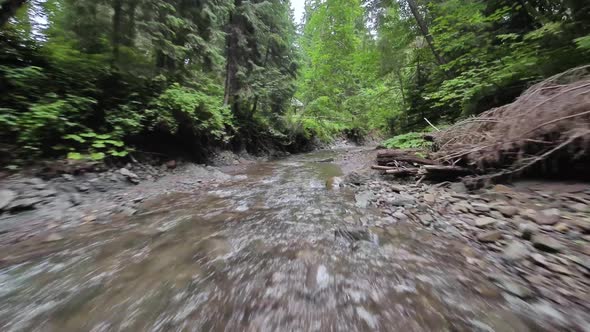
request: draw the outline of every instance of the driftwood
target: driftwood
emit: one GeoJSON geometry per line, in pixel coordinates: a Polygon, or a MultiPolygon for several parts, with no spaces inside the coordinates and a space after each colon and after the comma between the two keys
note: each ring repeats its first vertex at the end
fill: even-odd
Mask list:
{"type": "Polygon", "coordinates": [[[461,167],[457,166],[429,165],[424,165],[420,170],[420,174],[425,176],[427,179],[446,180],[451,180],[460,177],[472,174],[472,171],[466,168],[461,167]]]}
{"type": "Polygon", "coordinates": [[[415,164],[428,165],[437,165],[438,162],[418,156],[413,150],[399,150],[387,149],[389,150],[380,151],[377,155],[377,164],[383,166],[390,166],[402,162],[415,164]]]}
{"type": "Polygon", "coordinates": [[[386,166],[376,165],[372,165],[371,168],[375,170],[382,170],[384,171],[397,169],[399,167],[386,166]]]}
{"type": "Polygon", "coordinates": [[[418,174],[420,170],[420,168],[403,168],[399,167],[401,168],[390,169],[385,171],[386,174],[388,174],[402,177],[405,176],[413,176],[418,174]]]}

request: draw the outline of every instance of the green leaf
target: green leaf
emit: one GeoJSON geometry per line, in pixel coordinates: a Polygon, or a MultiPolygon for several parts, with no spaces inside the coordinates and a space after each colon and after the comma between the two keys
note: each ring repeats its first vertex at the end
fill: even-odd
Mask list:
{"type": "Polygon", "coordinates": [[[70,135],[66,135],[62,138],[67,139],[68,139],[76,141],[80,143],[84,143],[87,141],[84,138],[78,135],[74,134],[68,134],[70,135]]]}
{"type": "Polygon", "coordinates": [[[94,160],[101,160],[105,158],[105,154],[101,152],[95,152],[97,153],[92,153],[90,156],[91,159],[94,160]]]}
{"type": "Polygon", "coordinates": [[[75,160],[79,160],[84,159],[84,156],[81,154],[77,152],[70,152],[67,154],[67,158],[70,159],[75,160]]]}

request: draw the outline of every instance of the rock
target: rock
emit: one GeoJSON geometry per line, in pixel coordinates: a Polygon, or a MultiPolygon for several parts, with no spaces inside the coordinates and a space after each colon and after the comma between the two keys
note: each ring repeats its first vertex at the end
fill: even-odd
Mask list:
{"type": "Polygon", "coordinates": [[[560,221],[560,213],[558,209],[548,209],[540,212],[531,213],[530,215],[527,215],[528,218],[536,223],[540,225],[553,225],[560,221]]]}
{"type": "Polygon", "coordinates": [[[429,214],[422,214],[417,216],[421,224],[425,226],[429,226],[434,222],[434,218],[429,214]]]}
{"type": "Polygon", "coordinates": [[[568,221],[576,227],[580,229],[585,233],[586,233],[590,232],[590,220],[584,219],[575,218],[568,221]]]}
{"type": "Polygon", "coordinates": [[[42,241],[46,243],[60,241],[64,239],[64,237],[63,236],[57,233],[52,233],[50,234],[42,241]]]}
{"type": "Polygon", "coordinates": [[[492,190],[499,193],[513,193],[514,191],[509,187],[505,185],[500,184],[493,186],[492,190]]]}
{"type": "Polygon", "coordinates": [[[351,229],[347,229],[339,228],[341,229],[336,229],[334,232],[335,237],[341,237],[350,241],[359,241],[363,240],[371,242],[373,242],[373,239],[370,232],[367,230],[363,228],[351,229]]]}
{"type": "Polygon", "coordinates": [[[479,228],[486,228],[487,226],[494,225],[496,222],[496,220],[492,218],[488,217],[478,217],[474,222],[475,226],[479,228]]]}
{"type": "Polygon", "coordinates": [[[494,231],[489,231],[481,232],[477,234],[477,239],[481,242],[488,243],[495,242],[501,239],[502,238],[502,234],[501,232],[497,230],[492,230],[494,231]]]}
{"type": "Polygon", "coordinates": [[[553,321],[557,321],[561,324],[565,324],[567,322],[564,316],[552,306],[549,302],[543,301],[532,304],[532,309],[537,313],[546,316],[550,317],[553,321]]]}
{"type": "Polygon", "coordinates": [[[532,298],[534,293],[528,288],[518,283],[512,281],[506,278],[503,278],[497,281],[499,287],[505,291],[510,294],[518,297],[522,299],[527,299],[532,298]]]}
{"type": "Polygon", "coordinates": [[[590,207],[586,204],[582,203],[577,203],[569,205],[570,209],[574,210],[572,211],[580,212],[585,213],[583,212],[588,212],[589,208],[590,207]]]}
{"type": "Polygon", "coordinates": [[[364,191],[355,195],[356,205],[357,207],[362,208],[367,208],[369,204],[369,202],[375,198],[375,196],[373,192],[369,191],[364,191]]]}
{"type": "Polygon", "coordinates": [[[588,258],[583,258],[575,256],[570,256],[567,256],[567,258],[576,264],[582,267],[588,271],[590,271],[590,259],[588,258]]]}
{"type": "Polygon", "coordinates": [[[18,199],[11,202],[6,208],[12,211],[18,211],[34,209],[36,205],[42,202],[43,201],[41,198],[37,197],[34,197],[30,198],[18,199]]]}
{"type": "Polygon", "coordinates": [[[15,192],[10,190],[0,190],[0,211],[1,211],[9,205],[17,196],[15,192]]]}
{"type": "Polygon", "coordinates": [[[42,185],[46,183],[41,179],[39,178],[34,177],[36,178],[32,178],[25,180],[25,183],[35,186],[36,185],[42,185]]]}
{"type": "Polygon", "coordinates": [[[76,184],[76,189],[80,192],[88,192],[90,190],[90,186],[87,184],[78,184],[77,186],[76,184]]]}
{"type": "Polygon", "coordinates": [[[71,193],[69,196],[69,201],[75,206],[80,205],[82,201],[80,194],[76,193],[71,193]]]}
{"type": "Polygon", "coordinates": [[[534,253],[530,255],[530,256],[533,262],[538,265],[543,266],[547,265],[548,262],[547,261],[544,256],[538,253],[534,253]]]}
{"type": "Polygon", "coordinates": [[[555,230],[562,233],[567,233],[569,230],[569,226],[565,223],[561,222],[557,224],[554,227],[555,230]]]}
{"type": "Polygon", "coordinates": [[[567,275],[571,275],[573,274],[570,270],[563,266],[559,264],[552,263],[548,263],[544,266],[549,270],[560,274],[567,275]]]}
{"type": "Polygon", "coordinates": [[[400,221],[404,221],[408,219],[407,215],[400,211],[397,211],[393,213],[392,216],[393,217],[400,221]]]}
{"type": "Polygon", "coordinates": [[[39,183],[34,185],[33,184],[33,188],[37,190],[42,190],[46,188],[47,186],[47,184],[45,183],[39,183]]]}
{"type": "Polygon", "coordinates": [[[177,163],[176,160],[171,160],[165,163],[165,164],[168,169],[175,169],[177,167],[177,163]]]}
{"type": "Polygon", "coordinates": [[[518,214],[518,210],[516,207],[512,206],[498,206],[494,208],[504,216],[510,218],[518,214]]]}
{"type": "Polygon", "coordinates": [[[87,215],[82,218],[82,221],[85,223],[90,223],[96,221],[97,217],[94,215],[87,215]]]}
{"type": "Polygon", "coordinates": [[[544,235],[534,235],[531,239],[535,248],[549,252],[558,252],[563,250],[564,248],[563,244],[562,244],[558,241],[548,236],[544,235]]]}
{"type": "Polygon", "coordinates": [[[482,203],[471,203],[472,210],[477,213],[485,213],[490,211],[490,209],[489,205],[482,203]]]}
{"type": "Polygon", "coordinates": [[[524,222],[526,223],[523,223],[519,224],[518,228],[520,233],[520,235],[523,239],[530,240],[534,234],[538,232],[536,225],[529,223],[524,222]]]}
{"type": "Polygon", "coordinates": [[[120,213],[124,215],[125,216],[129,217],[135,215],[137,212],[137,210],[126,206],[124,206],[120,208],[120,213]]]}
{"type": "Polygon", "coordinates": [[[73,181],[75,180],[74,176],[73,176],[69,174],[63,174],[62,177],[64,180],[69,181],[73,181]]]}
{"type": "Polygon", "coordinates": [[[387,199],[388,203],[394,206],[404,206],[411,205],[415,203],[415,199],[413,196],[407,195],[396,195],[395,197],[387,199]]]}
{"type": "Polygon", "coordinates": [[[506,260],[511,262],[521,260],[525,258],[529,255],[529,250],[526,245],[520,242],[516,241],[511,241],[506,247],[503,252],[503,258],[506,260]]]}
{"type": "Polygon", "coordinates": [[[464,183],[460,182],[455,182],[457,183],[453,183],[450,185],[450,189],[455,192],[460,194],[464,194],[468,192],[468,190],[464,183]]]}
{"type": "Polygon", "coordinates": [[[436,199],[434,195],[432,194],[426,193],[428,194],[424,194],[423,198],[425,202],[430,203],[435,203],[436,199]]]}
{"type": "Polygon", "coordinates": [[[53,189],[45,189],[47,190],[42,190],[37,193],[39,197],[50,197],[55,196],[57,195],[57,191],[53,189]]]}
{"type": "Polygon", "coordinates": [[[207,258],[212,259],[216,259],[224,256],[228,254],[231,250],[230,244],[225,239],[221,238],[210,238],[203,241],[199,247],[201,251],[207,258]]]}
{"type": "Polygon", "coordinates": [[[130,171],[126,168],[121,168],[119,171],[120,174],[126,177],[128,181],[135,184],[139,183],[139,179],[138,175],[130,171]]]}

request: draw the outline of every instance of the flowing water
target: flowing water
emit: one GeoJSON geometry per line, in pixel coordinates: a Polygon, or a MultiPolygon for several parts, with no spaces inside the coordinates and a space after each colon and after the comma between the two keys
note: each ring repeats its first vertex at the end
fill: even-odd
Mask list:
{"type": "Polygon", "coordinates": [[[0,270],[0,331],[384,331],[521,331],[534,330],[508,308],[495,288],[482,277],[468,271],[456,243],[403,224],[373,229],[371,233],[340,231],[363,224],[374,224],[383,217],[376,211],[357,207],[352,192],[326,187],[327,180],[342,173],[337,165],[317,160],[332,156],[333,151],[291,157],[280,161],[258,163],[241,172],[243,176],[205,192],[169,194],[145,203],[139,214],[125,221],[107,225],[96,225],[77,232],[55,246],[50,254],[0,270]]]}

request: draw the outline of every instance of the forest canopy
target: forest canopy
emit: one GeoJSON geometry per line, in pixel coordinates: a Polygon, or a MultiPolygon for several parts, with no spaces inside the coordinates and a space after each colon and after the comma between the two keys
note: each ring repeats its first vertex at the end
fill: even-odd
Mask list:
{"type": "Polygon", "coordinates": [[[296,27],[289,1],[281,0],[30,0],[0,0],[0,150],[2,161],[48,156],[99,159],[124,157],[135,148],[152,149],[173,146],[202,158],[212,146],[261,153],[273,146],[294,151],[318,140],[326,142],[343,135],[358,140],[367,135],[384,136],[424,129],[424,117],[435,123],[448,123],[511,102],[532,84],[569,68],[590,62],[590,3],[584,0],[433,0],[306,0],[303,22],[296,27]]]}

